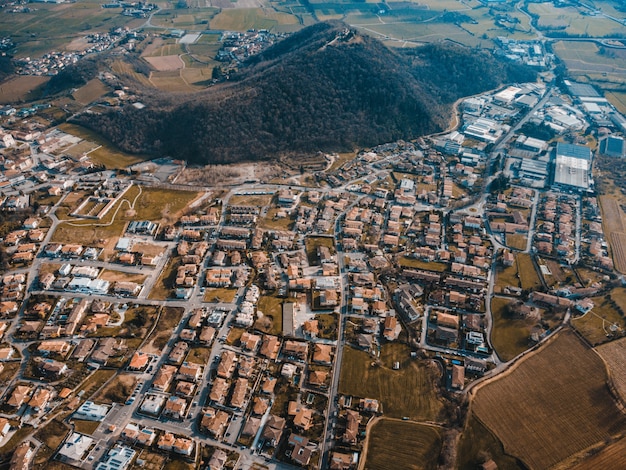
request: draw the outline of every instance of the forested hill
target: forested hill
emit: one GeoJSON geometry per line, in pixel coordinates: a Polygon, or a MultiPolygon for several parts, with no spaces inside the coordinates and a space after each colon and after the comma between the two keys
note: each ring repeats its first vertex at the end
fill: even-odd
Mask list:
{"type": "Polygon", "coordinates": [[[460,97],[494,88],[503,83],[534,80],[534,74],[526,69],[500,62],[488,54],[451,45],[432,45],[401,52],[393,52],[376,40],[350,29],[341,22],[317,24],[301,30],[255,57],[230,81],[191,95],[158,95],[146,90],[142,100],[147,108],[139,109],[129,106],[102,114],[84,114],[75,118],[78,122],[99,132],[126,151],[168,155],[195,163],[212,163],[262,159],[319,151],[339,151],[370,146],[399,139],[409,139],[441,130],[448,122],[451,103],[460,97]]]}

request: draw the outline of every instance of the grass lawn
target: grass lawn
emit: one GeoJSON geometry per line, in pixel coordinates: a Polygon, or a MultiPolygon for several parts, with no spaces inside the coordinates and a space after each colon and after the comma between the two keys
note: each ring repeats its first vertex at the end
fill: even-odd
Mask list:
{"type": "Polygon", "coordinates": [[[474,470],[480,467],[485,460],[485,455],[487,455],[497,463],[498,469],[505,470],[523,470],[525,467],[515,458],[505,453],[502,443],[484,426],[480,422],[475,416],[470,415],[460,438],[457,449],[457,468],[460,470],[474,470]]]}
{"type": "Polygon", "coordinates": [[[75,432],[89,435],[93,434],[100,424],[100,421],[92,421],[73,419],[74,426],[75,432]]]}
{"type": "Polygon", "coordinates": [[[235,327],[230,330],[226,339],[226,344],[231,345],[231,346],[239,342],[239,341],[241,337],[245,331],[245,329],[235,327]]]}
{"type": "Polygon", "coordinates": [[[260,220],[260,227],[267,229],[274,230],[291,230],[291,229],[295,221],[293,214],[286,217],[276,217],[277,213],[284,209],[280,208],[273,207],[268,210],[266,217],[260,220]]]}
{"type": "Polygon", "coordinates": [[[343,166],[346,163],[352,160],[356,157],[356,153],[352,152],[354,153],[344,153],[338,154],[338,155],[333,162],[328,172],[332,172],[337,170],[343,166]]]}
{"type": "Polygon", "coordinates": [[[35,465],[45,465],[52,456],[54,452],[64,440],[70,429],[57,418],[51,421],[35,433],[35,436],[43,445],[36,454],[35,465]]]}
{"type": "Polygon", "coordinates": [[[523,253],[518,253],[516,256],[516,263],[517,265],[522,289],[533,291],[543,287],[530,255],[523,253]]]}
{"type": "Polygon", "coordinates": [[[337,339],[338,315],[334,313],[328,314],[317,314],[314,319],[318,320],[319,334],[318,336],[321,338],[335,340],[337,339]]]}
{"type": "Polygon", "coordinates": [[[433,385],[433,378],[431,373],[425,366],[410,358],[408,346],[396,344],[389,344],[382,347],[380,364],[366,352],[349,347],[345,347],[341,371],[339,389],[341,394],[378,399],[382,404],[384,414],[389,417],[401,418],[407,416],[414,420],[435,420],[442,408],[442,404],[433,385]],[[400,370],[392,370],[391,365],[393,359],[400,361],[400,370]]]}
{"type": "Polygon", "coordinates": [[[237,290],[238,289],[222,288],[209,288],[205,290],[204,299],[205,302],[219,302],[230,303],[234,300],[237,290]]]}
{"type": "Polygon", "coordinates": [[[365,469],[370,470],[421,469],[436,468],[442,444],[441,434],[437,428],[431,426],[410,422],[386,419],[383,418],[372,427],[370,432],[365,469]],[[389,453],[389,449],[393,449],[393,459],[389,453]]]}
{"type": "Polygon", "coordinates": [[[211,350],[210,348],[198,347],[193,347],[189,352],[185,361],[197,364],[204,365],[208,362],[210,356],[211,350]]]}
{"type": "Polygon", "coordinates": [[[525,235],[517,234],[506,234],[506,245],[511,248],[521,250],[525,250],[527,245],[527,238],[525,235]]]}
{"type": "Polygon", "coordinates": [[[593,309],[586,314],[580,317],[572,319],[572,325],[593,345],[601,344],[610,340],[615,337],[610,330],[611,325],[617,325],[618,331],[623,331],[626,327],[626,320],[613,305],[613,301],[618,306],[624,302],[624,288],[614,290],[615,294],[611,293],[611,299],[608,300],[604,297],[596,297],[592,298],[595,305],[593,309]]]}
{"type": "Polygon", "coordinates": [[[516,265],[515,263],[511,266],[505,267],[498,265],[496,269],[496,281],[495,285],[503,288],[508,286],[519,287],[519,279],[516,265]]]}
{"type": "Polygon", "coordinates": [[[308,258],[309,264],[314,265],[319,265],[319,260],[317,252],[318,247],[325,246],[329,248],[331,254],[335,254],[336,252],[334,244],[334,237],[307,237],[305,240],[305,245],[306,253],[308,258]]]}
{"type": "Polygon", "coordinates": [[[504,361],[509,361],[529,347],[529,340],[531,324],[522,319],[512,318],[508,318],[506,314],[506,306],[512,301],[494,296],[491,302],[491,311],[493,319],[493,327],[491,335],[492,344],[498,355],[504,361]]]}
{"type": "Polygon", "coordinates": [[[259,319],[255,323],[255,328],[266,333],[278,335],[282,333],[282,307],[283,299],[273,296],[261,296],[257,304],[257,310],[263,313],[264,317],[259,319]]]}
{"type": "Polygon", "coordinates": [[[267,206],[271,201],[273,196],[270,194],[262,194],[258,195],[236,195],[232,196],[229,200],[229,206],[236,206],[240,205],[262,207],[267,206]]]}
{"type": "Polygon", "coordinates": [[[420,269],[438,272],[442,272],[446,270],[449,266],[445,263],[437,262],[430,262],[417,259],[411,258],[404,256],[399,259],[399,265],[402,267],[420,269]]]}

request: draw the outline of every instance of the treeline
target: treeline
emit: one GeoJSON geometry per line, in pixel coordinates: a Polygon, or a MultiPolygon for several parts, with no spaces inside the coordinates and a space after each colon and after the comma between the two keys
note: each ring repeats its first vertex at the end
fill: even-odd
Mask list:
{"type": "Polygon", "coordinates": [[[341,23],[320,23],[300,31],[255,57],[231,81],[192,95],[165,95],[146,90],[141,102],[148,106],[140,111],[131,106],[101,114],[83,114],[77,118],[79,123],[99,132],[126,151],[169,155],[195,163],[226,163],[244,160],[268,159],[283,155],[321,151],[344,151],[401,139],[410,139],[445,128],[450,112],[450,103],[458,98],[496,87],[500,83],[533,79],[532,73],[508,67],[488,55],[453,46],[432,45],[403,54],[394,53],[377,41],[349,30],[341,23]]]}

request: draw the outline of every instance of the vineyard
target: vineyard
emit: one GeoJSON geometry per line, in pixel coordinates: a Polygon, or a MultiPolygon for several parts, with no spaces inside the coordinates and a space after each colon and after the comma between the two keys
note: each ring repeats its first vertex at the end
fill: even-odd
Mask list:
{"type": "Polygon", "coordinates": [[[566,330],[536,354],[532,355],[522,362],[507,375],[479,389],[476,393],[472,408],[477,418],[496,434],[503,444],[506,452],[518,457],[531,469],[548,468],[589,447],[626,430],[626,418],[618,409],[606,385],[606,371],[602,360],[570,330],[566,330]]]}

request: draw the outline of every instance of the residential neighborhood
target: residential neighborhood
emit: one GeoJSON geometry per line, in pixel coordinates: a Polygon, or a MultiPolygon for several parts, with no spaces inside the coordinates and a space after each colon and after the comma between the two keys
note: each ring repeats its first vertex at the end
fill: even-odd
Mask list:
{"type": "MultiPolygon", "coordinates": [[[[390,367],[395,371],[426,359],[438,364],[442,388],[452,395],[466,392],[477,380],[497,374],[519,354],[504,354],[494,334],[511,318],[532,325],[521,339],[520,355],[546,340],[564,323],[591,312],[605,290],[623,281],[614,270],[619,261],[610,252],[591,168],[598,152],[616,159],[625,157],[623,117],[589,85],[567,81],[562,89],[547,81],[515,84],[461,101],[458,110],[461,125],[454,130],[412,142],[399,141],[364,150],[342,163],[339,155],[325,155],[319,169],[272,180],[249,180],[240,184],[188,185],[177,182],[186,165],[174,159],[159,159],[120,169],[107,169],[90,156],[98,147],[70,127],[56,127],[34,107],[27,113],[3,108],[0,188],[3,223],[0,316],[0,437],[4,443],[25,436],[13,457],[27,467],[38,451],[37,430],[61,423],[69,430],[49,458],[77,468],[129,468],[142,462],[152,468],[177,459],[206,468],[359,468],[370,423],[386,411],[388,404],[380,397],[342,393],[341,380],[346,351],[362,351],[376,368],[391,345],[406,345],[406,353],[390,367]],[[600,146],[593,148],[582,134],[590,126],[601,126],[600,146]]],[[[276,39],[263,32],[227,33],[223,61],[240,61],[258,43],[276,39]]],[[[504,42],[512,59],[543,64],[549,59],[540,48],[504,42]]],[[[59,68],[77,57],[51,54],[40,61],[24,61],[20,73],[59,68]]],[[[93,39],[106,48],[127,32],[93,39]]],[[[623,336],[624,328],[617,323],[608,326],[607,335],[623,336]]]]}

